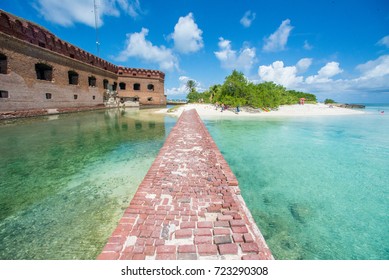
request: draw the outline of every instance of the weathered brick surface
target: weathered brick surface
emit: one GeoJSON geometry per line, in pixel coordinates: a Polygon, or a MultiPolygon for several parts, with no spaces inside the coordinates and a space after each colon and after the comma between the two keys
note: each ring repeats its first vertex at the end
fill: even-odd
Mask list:
{"type": "Polygon", "coordinates": [[[240,194],[236,179],[195,110],[190,110],[183,113],[168,137],[165,143],[144,179],[115,231],[98,259],[194,260],[207,258],[214,259],[225,259],[225,255],[239,259],[273,259],[272,255],[258,229],[252,219],[240,194]]]}
{"type": "Polygon", "coordinates": [[[45,29],[33,23],[22,19],[0,10],[0,54],[7,59],[0,64],[0,91],[8,91],[8,98],[0,98],[0,112],[6,112],[45,109],[76,107],[95,106],[103,103],[104,87],[104,81],[112,86],[116,84],[117,93],[120,98],[131,97],[137,97],[141,105],[166,105],[166,99],[164,92],[164,81],[165,75],[162,71],[122,67],[115,65],[64,41],[45,29]],[[38,79],[35,67],[38,62],[52,67],[52,76],[47,80],[38,79]],[[78,72],[79,77],[77,85],[69,85],[68,70],[78,72]],[[93,76],[96,80],[95,85],[89,85],[88,78],[93,76]],[[46,93],[51,93],[52,99],[46,99],[46,93]],[[121,83],[125,83],[125,87],[119,87],[121,83]]]}

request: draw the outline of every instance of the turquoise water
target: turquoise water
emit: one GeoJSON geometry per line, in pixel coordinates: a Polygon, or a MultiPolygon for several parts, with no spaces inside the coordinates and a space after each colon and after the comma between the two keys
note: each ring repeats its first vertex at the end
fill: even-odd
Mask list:
{"type": "Polygon", "coordinates": [[[372,114],[362,115],[342,116],[279,118],[246,121],[236,120],[207,120],[206,125],[222,153],[238,178],[242,194],[275,257],[281,259],[389,259],[389,108],[375,105],[366,108],[372,114]],[[379,110],[386,110],[384,115],[379,114],[379,110]]]}
{"type": "Polygon", "coordinates": [[[94,259],[101,251],[136,190],[152,163],[170,130],[174,126],[176,119],[153,114],[147,110],[108,110],[20,120],[12,122],[1,122],[0,130],[0,259],[94,259]]]}

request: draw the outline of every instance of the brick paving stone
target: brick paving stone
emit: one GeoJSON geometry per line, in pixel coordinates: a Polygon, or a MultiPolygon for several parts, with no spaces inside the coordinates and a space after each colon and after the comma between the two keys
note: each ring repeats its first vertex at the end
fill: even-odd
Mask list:
{"type": "Polygon", "coordinates": [[[176,253],[176,249],[177,249],[175,245],[160,245],[162,246],[157,246],[157,254],[172,253],[176,253]]]}
{"type": "Polygon", "coordinates": [[[198,252],[198,253],[200,256],[209,255],[217,255],[218,253],[218,249],[216,245],[208,244],[202,244],[197,246],[198,252]]]}
{"type": "Polygon", "coordinates": [[[228,244],[224,244],[218,245],[219,253],[222,255],[232,254],[235,255],[238,253],[238,245],[234,243],[230,243],[228,244]]]}
{"type": "Polygon", "coordinates": [[[212,237],[210,236],[196,236],[194,239],[194,244],[212,244],[212,237]]]}
{"type": "Polygon", "coordinates": [[[252,258],[273,259],[271,253],[255,225],[251,223],[247,216],[248,210],[245,205],[240,203],[241,199],[237,180],[197,113],[193,109],[182,113],[175,126],[171,131],[159,153],[139,187],[130,204],[127,208],[100,255],[97,259],[142,259],[173,260],[220,259],[221,255],[234,255],[234,259],[248,259],[252,258]]]}
{"type": "Polygon", "coordinates": [[[190,238],[192,235],[192,229],[183,229],[175,231],[175,238],[181,239],[184,238],[190,238]]]}
{"type": "Polygon", "coordinates": [[[212,236],[212,232],[211,229],[207,229],[201,228],[203,229],[196,229],[194,232],[195,236],[212,236]]]}
{"type": "Polygon", "coordinates": [[[240,245],[242,249],[242,252],[247,253],[257,253],[259,252],[259,248],[257,244],[255,243],[244,243],[240,244],[240,245]]]}
{"type": "Polygon", "coordinates": [[[231,233],[230,229],[226,228],[215,228],[213,231],[215,236],[216,235],[227,235],[231,234],[231,233]]]}
{"type": "Polygon", "coordinates": [[[213,222],[209,221],[200,221],[202,222],[197,222],[197,227],[200,228],[212,228],[213,226],[213,222]]]}
{"type": "Polygon", "coordinates": [[[219,236],[215,236],[214,239],[214,243],[218,245],[219,244],[220,244],[232,243],[232,239],[231,236],[227,235],[221,235],[219,236]]]}
{"type": "Polygon", "coordinates": [[[196,246],[194,245],[179,245],[178,248],[178,252],[181,253],[196,253],[196,246]]]}
{"type": "Polygon", "coordinates": [[[245,243],[249,243],[254,242],[254,240],[251,234],[249,233],[247,233],[243,235],[243,238],[245,243]]]}

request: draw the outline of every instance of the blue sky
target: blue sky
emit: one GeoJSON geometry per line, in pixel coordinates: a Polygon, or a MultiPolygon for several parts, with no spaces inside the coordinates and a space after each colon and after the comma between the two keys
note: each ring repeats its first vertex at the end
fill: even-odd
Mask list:
{"type": "MultiPolygon", "coordinates": [[[[204,90],[214,84],[223,83],[224,79],[234,69],[242,71],[248,79],[254,82],[273,81],[290,89],[300,90],[316,94],[320,100],[331,98],[341,102],[389,102],[389,2],[384,0],[349,1],[329,0],[260,1],[248,0],[163,0],[97,0],[98,30],[101,57],[118,65],[161,70],[165,72],[165,93],[170,98],[181,98],[186,96],[185,83],[189,78],[198,82],[198,90],[204,90]]],[[[93,0],[1,0],[0,5],[1,9],[40,24],[59,37],[89,52],[96,54],[95,16],[93,10],[93,0]]]]}

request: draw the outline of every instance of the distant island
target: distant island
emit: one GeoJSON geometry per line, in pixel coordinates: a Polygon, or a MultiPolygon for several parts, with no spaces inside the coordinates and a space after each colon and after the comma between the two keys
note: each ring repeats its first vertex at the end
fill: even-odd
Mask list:
{"type": "Polygon", "coordinates": [[[262,108],[275,109],[282,105],[290,105],[299,103],[301,99],[306,103],[317,103],[317,97],[313,94],[292,90],[288,90],[284,87],[271,82],[265,82],[257,84],[249,81],[242,72],[234,71],[230,75],[226,77],[224,83],[211,86],[209,89],[201,93],[196,90],[196,84],[193,80],[189,80],[186,85],[188,92],[187,98],[189,103],[203,102],[208,103],[217,103],[235,107],[240,106],[248,106],[258,108],[262,108]]]}

